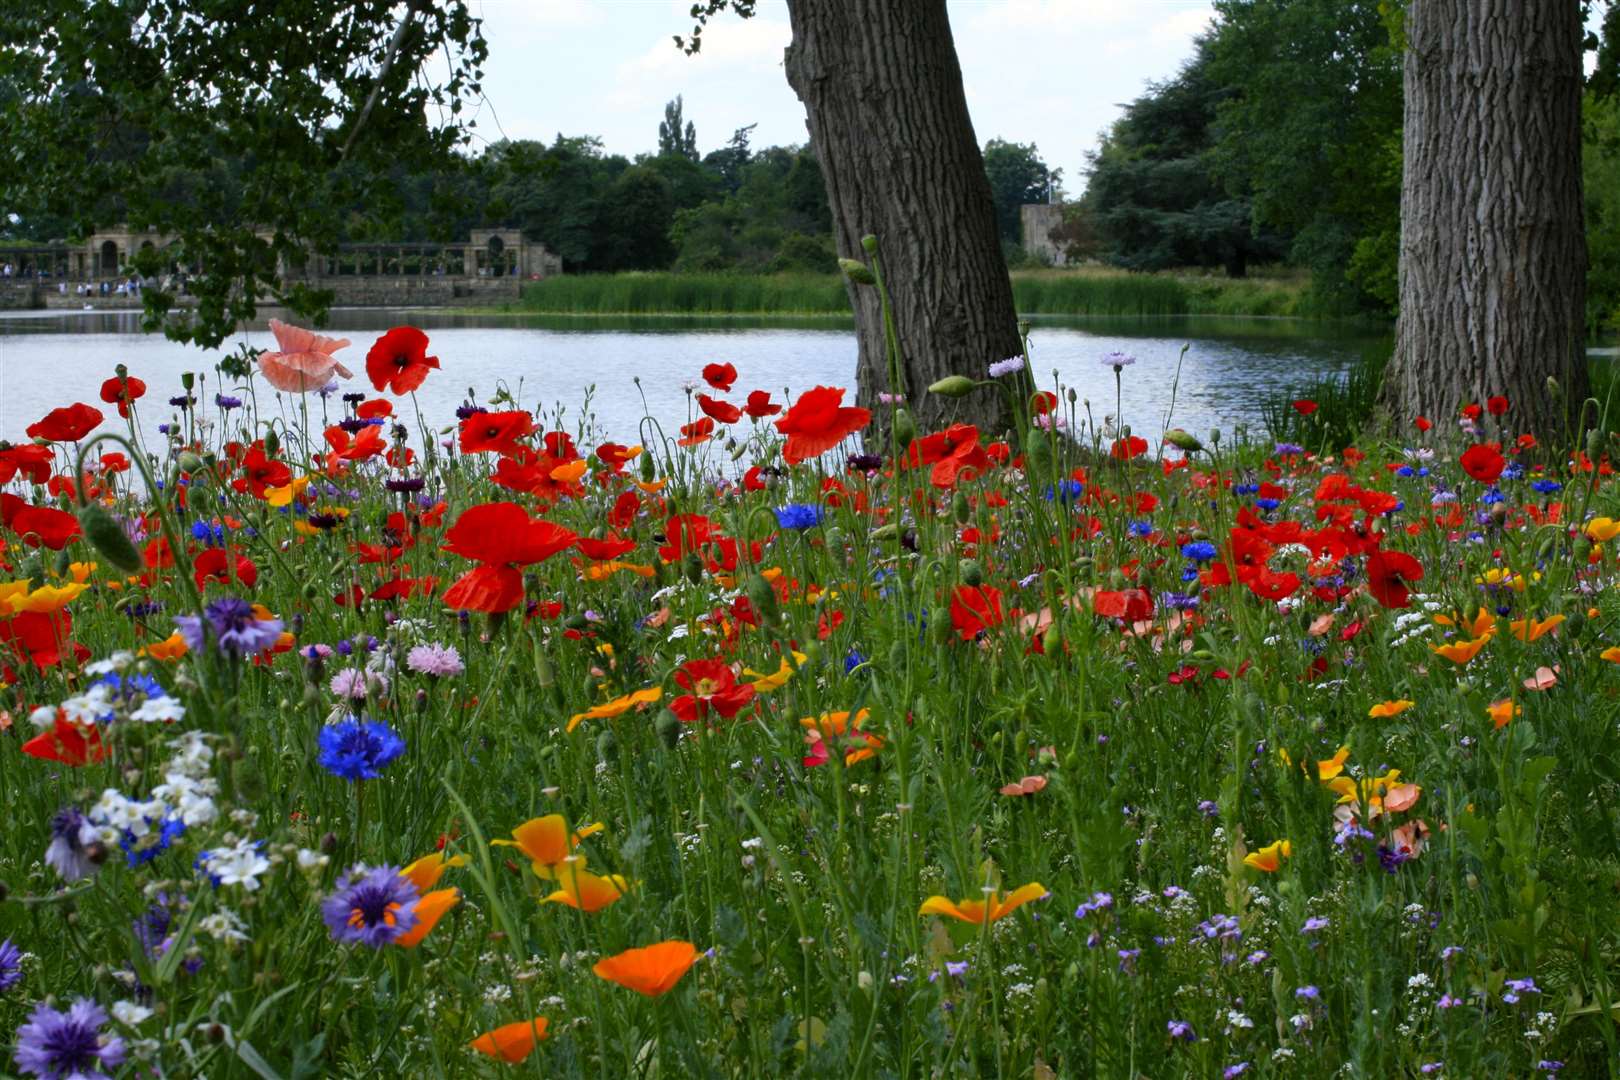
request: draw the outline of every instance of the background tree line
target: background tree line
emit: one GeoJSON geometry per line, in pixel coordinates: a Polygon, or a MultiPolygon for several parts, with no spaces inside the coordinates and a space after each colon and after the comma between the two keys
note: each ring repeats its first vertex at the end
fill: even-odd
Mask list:
{"type": "MultiPolygon", "coordinates": [[[[1319,311],[1394,314],[1397,298],[1403,115],[1401,7],[1384,0],[1216,0],[1217,17],[1180,70],[1129,103],[1089,157],[1088,183],[1059,236],[1073,255],[1140,271],[1200,265],[1241,277],[1251,265],[1280,261],[1309,270],[1319,311]]],[[[1620,113],[1613,98],[1620,17],[1610,8],[1601,33],[1586,43],[1599,54],[1584,100],[1585,197],[1590,258],[1588,321],[1594,328],[1620,320],[1620,113]]]]}

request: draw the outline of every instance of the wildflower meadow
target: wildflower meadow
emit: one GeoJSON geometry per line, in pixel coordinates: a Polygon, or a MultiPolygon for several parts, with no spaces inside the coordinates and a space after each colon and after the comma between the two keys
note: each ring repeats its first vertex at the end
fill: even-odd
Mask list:
{"type": "MultiPolygon", "coordinates": [[[[782,388],[719,357],[690,378],[690,413],[603,432],[588,411],[565,425],[501,386],[476,388],[455,415],[421,415],[413,393],[428,380],[457,380],[457,360],[408,325],[355,345],[275,322],[277,347],[159,387],[109,361],[97,401],[66,400],[1,451],[0,698],[0,1069],[31,1077],[713,1076],[1032,1077],[1601,1076],[1618,1069],[1620,807],[1620,501],[1597,403],[1567,402],[1580,443],[1549,447],[1515,429],[1515,402],[1494,397],[1451,417],[1398,417],[1392,434],[1340,446],[1310,400],[1286,408],[1287,432],[1190,432],[1078,397],[1025,354],[927,388],[890,384],[868,410],[849,387],[782,388]],[[994,395],[1005,405],[1006,439],[961,423],[919,432],[906,406],[924,395],[994,395]]],[[[1131,356],[1097,358],[1111,388],[1130,380],[1131,356]]]]}

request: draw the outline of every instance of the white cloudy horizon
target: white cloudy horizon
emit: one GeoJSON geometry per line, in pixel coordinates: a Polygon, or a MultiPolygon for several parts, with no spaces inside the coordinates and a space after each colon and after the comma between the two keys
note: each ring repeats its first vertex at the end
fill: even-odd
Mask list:
{"type": "MultiPolygon", "coordinates": [[[[630,156],[654,150],[665,103],[679,94],[704,154],[727,143],[735,130],[754,123],[754,147],[805,143],[804,114],[782,71],[782,54],[791,36],[784,0],[760,0],[756,17],[745,21],[729,14],[710,20],[700,53],[688,58],[674,44],[672,36],[689,32],[691,0],[470,0],[491,47],[474,139],[479,144],[505,138],[550,141],[558,134],[599,136],[607,152],[630,156]]],[[[1215,14],[1206,0],[949,0],[949,12],[976,136],[981,145],[993,138],[1036,145],[1046,163],[1063,170],[1062,181],[1071,198],[1084,188],[1085,156],[1127,102],[1141,94],[1150,82],[1171,77],[1191,53],[1193,40],[1215,14]]]]}

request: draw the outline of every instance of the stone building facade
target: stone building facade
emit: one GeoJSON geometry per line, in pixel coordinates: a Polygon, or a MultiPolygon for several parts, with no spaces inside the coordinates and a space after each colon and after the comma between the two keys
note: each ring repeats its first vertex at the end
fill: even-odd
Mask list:
{"type": "Polygon", "coordinates": [[[1023,204],[1020,209],[1021,243],[1025,250],[1037,259],[1055,266],[1067,265],[1067,258],[1063,246],[1052,238],[1051,232],[1064,223],[1065,204],[1059,203],[1023,204]]]}

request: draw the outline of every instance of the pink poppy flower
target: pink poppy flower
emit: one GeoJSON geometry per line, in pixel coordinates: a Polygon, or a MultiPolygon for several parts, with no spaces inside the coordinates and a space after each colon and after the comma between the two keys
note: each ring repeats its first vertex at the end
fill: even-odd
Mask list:
{"type": "Polygon", "coordinates": [[[327,338],[307,330],[271,319],[268,326],[278,342],[279,351],[263,353],[258,359],[260,372],[273,387],[283,391],[301,393],[320,389],[330,382],[334,373],[347,380],[353,373],[333,356],[336,351],[350,344],[348,339],[327,338]]]}

